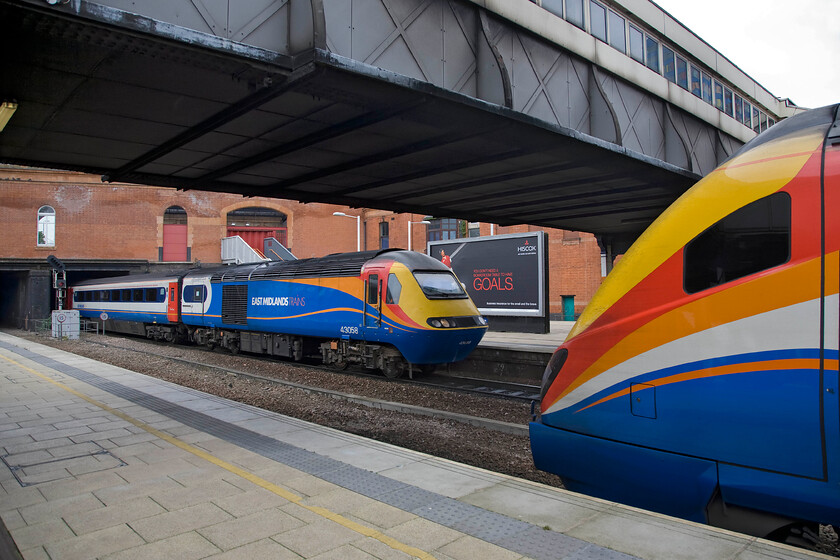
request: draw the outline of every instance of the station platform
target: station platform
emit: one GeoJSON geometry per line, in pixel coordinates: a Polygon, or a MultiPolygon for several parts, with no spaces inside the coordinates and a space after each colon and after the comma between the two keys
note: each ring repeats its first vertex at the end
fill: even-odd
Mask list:
{"type": "Polygon", "coordinates": [[[546,366],[552,354],[563,342],[575,323],[571,321],[550,321],[550,333],[543,334],[491,331],[486,332],[476,349],[463,361],[453,364],[445,368],[449,374],[503,382],[513,382],[531,385],[539,385],[546,366]]]}
{"type": "Polygon", "coordinates": [[[241,404],[0,333],[0,517],[24,558],[60,560],[89,559],[307,559],[330,560],[436,558],[440,560],[593,559],[597,560],[726,558],[735,560],[824,558],[828,557],[595,499],[388,445],[241,404]]]}

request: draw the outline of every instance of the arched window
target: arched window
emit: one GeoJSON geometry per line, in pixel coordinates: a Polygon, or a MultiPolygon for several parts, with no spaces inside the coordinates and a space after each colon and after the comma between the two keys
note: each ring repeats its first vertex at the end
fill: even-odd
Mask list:
{"type": "Polygon", "coordinates": [[[39,208],[37,219],[37,246],[41,246],[48,247],[55,246],[55,234],[56,214],[53,207],[46,205],[39,208]]]}
{"type": "Polygon", "coordinates": [[[287,248],[287,221],[285,215],[273,209],[257,207],[248,207],[232,211],[227,214],[227,236],[239,236],[253,248],[262,253],[265,238],[274,238],[287,248]]]}
{"type": "Polygon", "coordinates": [[[187,213],[181,206],[171,206],[165,210],[163,218],[163,246],[161,249],[160,260],[164,262],[185,262],[190,260],[189,249],[187,245],[187,213]]]}

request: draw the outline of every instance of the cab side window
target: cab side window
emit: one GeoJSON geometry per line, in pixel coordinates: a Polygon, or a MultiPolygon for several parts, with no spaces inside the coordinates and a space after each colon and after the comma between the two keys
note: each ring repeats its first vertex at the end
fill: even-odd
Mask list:
{"type": "Polygon", "coordinates": [[[389,273],[388,280],[387,289],[385,303],[390,304],[395,304],[399,303],[399,301],[401,290],[401,284],[395,274],[389,273]]]}
{"type": "Polygon", "coordinates": [[[730,214],[699,235],[686,245],[684,253],[684,289],[689,295],[786,263],[790,257],[791,233],[791,201],[789,193],[779,192],[758,200],[730,214]]]}
{"type": "Polygon", "coordinates": [[[367,302],[369,304],[374,305],[378,304],[379,300],[379,277],[375,274],[371,274],[368,279],[367,302]]]}

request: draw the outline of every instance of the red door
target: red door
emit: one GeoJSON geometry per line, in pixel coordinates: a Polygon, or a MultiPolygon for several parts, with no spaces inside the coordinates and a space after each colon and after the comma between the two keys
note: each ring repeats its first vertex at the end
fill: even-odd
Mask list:
{"type": "Polygon", "coordinates": [[[162,261],[167,262],[187,262],[187,224],[165,224],[163,227],[163,250],[162,261]]]}

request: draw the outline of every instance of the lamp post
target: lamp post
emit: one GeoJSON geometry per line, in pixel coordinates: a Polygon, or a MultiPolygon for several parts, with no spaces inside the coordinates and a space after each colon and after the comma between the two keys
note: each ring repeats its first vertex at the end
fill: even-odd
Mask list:
{"type": "Polygon", "coordinates": [[[361,250],[361,239],[360,216],[355,216],[349,215],[343,212],[334,212],[333,215],[335,216],[339,216],[351,218],[355,218],[357,222],[357,252],[361,250]]]}
{"type": "Polygon", "coordinates": [[[412,250],[412,224],[430,224],[431,222],[427,220],[420,221],[408,221],[408,250],[412,250]]]}

